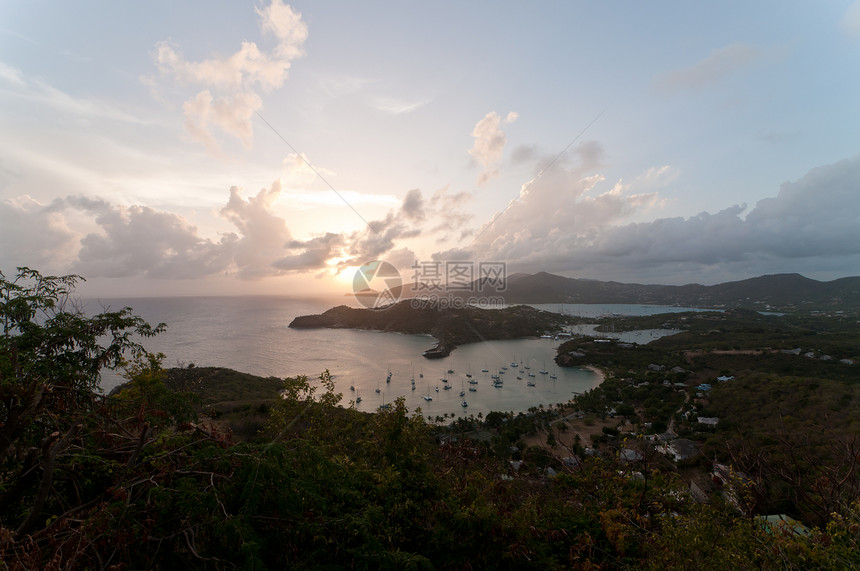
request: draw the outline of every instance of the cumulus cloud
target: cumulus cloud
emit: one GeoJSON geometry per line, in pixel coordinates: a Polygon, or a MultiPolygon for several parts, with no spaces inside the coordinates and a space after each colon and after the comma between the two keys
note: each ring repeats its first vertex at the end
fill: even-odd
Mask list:
{"type": "Polygon", "coordinates": [[[51,267],[60,267],[77,255],[79,234],[70,228],[62,214],[55,206],[42,204],[29,196],[24,196],[0,200],[0,220],[4,220],[0,227],[0,243],[4,244],[0,252],[0,269],[10,270],[19,266],[27,266],[36,268],[51,267]]]}
{"type": "Polygon", "coordinates": [[[472,195],[466,192],[456,192],[452,193],[448,187],[444,187],[434,192],[429,201],[430,212],[434,215],[435,225],[431,227],[431,232],[436,238],[436,242],[445,242],[451,239],[461,241],[472,235],[475,230],[470,224],[473,218],[472,214],[468,213],[465,209],[468,203],[473,199],[472,195]]]}
{"type": "Polygon", "coordinates": [[[333,171],[317,166],[311,166],[311,162],[303,152],[301,155],[293,153],[289,155],[283,162],[283,178],[296,185],[308,186],[317,183],[323,183],[321,179],[326,179],[335,175],[333,171]]]}
{"type": "Polygon", "coordinates": [[[285,247],[292,239],[285,220],[272,210],[272,205],[282,192],[281,182],[277,179],[269,189],[262,188],[257,195],[244,199],[240,188],[234,186],[230,190],[230,197],[227,203],[221,210],[221,214],[240,231],[233,245],[233,254],[240,278],[251,279],[264,277],[278,273],[272,271],[272,263],[281,258],[285,247]]]}
{"type": "Polygon", "coordinates": [[[699,91],[746,67],[760,60],[766,51],[761,48],[753,45],[742,43],[735,43],[721,48],[715,49],[704,59],[689,67],[673,70],[657,75],[654,79],[654,85],[660,90],[667,92],[690,91],[699,91]]]}
{"type": "Polygon", "coordinates": [[[415,221],[420,221],[424,219],[425,215],[423,197],[419,189],[413,189],[408,192],[404,199],[401,210],[407,219],[415,221]]]}
{"type": "Polygon", "coordinates": [[[347,259],[343,265],[358,265],[371,261],[383,258],[385,254],[394,249],[397,240],[417,237],[420,233],[420,229],[408,225],[403,218],[405,218],[391,211],[385,218],[369,222],[367,227],[348,236],[349,244],[346,249],[347,259]]]}
{"type": "MultiPolygon", "coordinates": [[[[279,0],[273,0],[265,7],[257,10],[263,32],[273,37],[276,45],[269,51],[263,50],[255,42],[243,41],[238,51],[227,57],[215,57],[198,61],[187,60],[175,44],[165,41],[156,44],[155,61],[162,76],[171,78],[181,85],[201,89],[183,104],[186,128],[191,137],[216,152],[220,147],[212,127],[238,138],[247,148],[251,145],[253,133],[251,118],[263,107],[258,91],[268,91],[281,87],[286,79],[293,60],[303,55],[303,46],[308,36],[308,30],[299,13],[279,0]]],[[[152,89],[152,78],[144,78],[152,89]]]]}
{"type": "Polygon", "coordinates": [[[469,153],[472,157],[483,169],[478,178],[478,184],[482,185],[498,174],[496,166],[501,159],[504,148],[507,141],[506,135],[502,129],[502,123],[509,124],[515,121],[519,115],[515,112],[509,112],[504,119],[496,112],[492,111],[479,121],[471,132],[475,140],[469,153]]]}
{"type": "Polygon", "coordinates": [[[784,183],[775,197],[760,200],[751,210],[745,205],[733,205],[713,214],[705,212],[688,218],[663,218],[644,223],[623,223],[625,215],[657,200],[656,194],[625,195],[618,186],[597,196],[590,195],[600,176],[575,176],[571,170],[556,172],[549,180],[536,182],[522,198],[514,203],[473,245],[473,254],[481,259],[503,260],[518,271],[546,270],[604,279],[641,280],[645,278],[664,283],[677,275],[699,280],[708,275],[721,280],[772,272],[793,272],[805,267],[841,269],[840,275],[854,271],[844,263],[860,258],[860,156],[834,164],[816,168],[797,181],[784,183]]]}
{"type": "Polygon", "coordinates": [[[231,187],[229,199],[220,213],[236,230],[224,233],[216,240],[202,236],[196,227],[177,214],[139,205],[124,206],[112,204],[102,199],[79,196],[62,197],[44,206],[27,197],[0,202],[0,216],[11,223],[2,225],[0,233],[3,243],[15,246],[12,250],[0,252],[0,267],[12,267],[23,263],[79,273],[88,277],[145,277],[175,279],[187,279],[218,275],[231,275],[251,280],[303,269],[314,269],[314,262],[324,266],[323,246],[333,238],[313,239],[303,243],[293,239],[284,219],[273,211],[272,205],[282,192],[280,181],[275,181],[270,188],[261,189],[256,195],[245,198],[240,188],[231,187]],[[72,230],[69,221],[73,219],[88,230],[72,230]]]}
{"type": "Polygon", "coordinates": [[[678,179],[681,171],[669,165],[664,165],[659,167],[651,167],[634,180],[632,186],[638,189],[651,189],[664,187],[678,179]]]}
{"type": "Polygon", "coordinates": [[[416,255],[401,243],[422,234],[421,221],[441,214],[427,204],[418,188],[409,190],[398,208],[390,210],[383,218],[370,221],[364,229],[352,232],[329,232],[300,239],[293,236],[285,220],[275,209],[275,203],[286,194],[280,179],[248,197],[240,187],[230,187],[229,198],[218,214],[234,228],[215,239],[202,236],[198,228],[179,215],[139,205],[120,206],[99,198],[71,196],[43,205],[27,197],[0,202],[0,214],[19,223],[4,226],[0,232],[5,244],[20,245],[21,261],[7,253],[0,253],[0,267],[13,267],[15,263],[55,267],[93,277],[143,277],[173,279],[187,279],[218,275],[253,280],[292,273],[313,272],[324,273],[377,259],[396,260],[408,268],[416,255]],[[73,231],[67,221],[80,214],[87,219],[87,231],[73,231]]]}
{"type": "Polygon", "coordinates": [[[185,113],[185,127],[189,134],[196,140],[202,143],[211,151],[216,152],[220,147],[210,129],[210,125],[218,125],[223,131],[236,137],[248,148],[252,147],[253,133],[251,120],[253,116],[262,106],[262,101],[254,92],[240,93],[234,95],[221,97],[215,100],[208,89],[200,92],[194,97],[183,104],[183,109],[185,113]]]}
{"type": "Polygon", "coordinates": [[[344,238],[342,234],[326,233],[324,235],[315,237],[305,241],[295,240],[291,241],[286,244],[287,255],[273,262],[272,267],[289,272],[299,272],[320,270],[328,265],[328,261],[337,256],[344,243],[344,238]]]}
{"type": "Polygon", "coordinates": [[[77,260],[73,265],[73,271],[87,276],[100,277],[123,277],[141,275],[158,278],[191,278],[220,273],[226,269],[229,263],[230,246],[233,241],[232,237],[226,237],[219,243],[199,237],[196,227],[190,225],[180,216],[143,206],[119,207],[100,201],[70,196],[66,201],[67,205],[93,214],[101,231],[85,235],[80,242],[81,246],[77,260]]]}

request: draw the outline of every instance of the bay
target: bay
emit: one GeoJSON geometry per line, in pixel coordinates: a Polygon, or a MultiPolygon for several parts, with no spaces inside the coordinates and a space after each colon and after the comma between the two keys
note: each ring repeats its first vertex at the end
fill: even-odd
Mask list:
{"type": "MultiPolygon", "coordinates": [[[[287,326],[296,316],[319,313],[335,305],[348,303],[351,298],[307,299],[273,296],[233,297],[178,297],[83,300],[83,309],[90,314],[106,309],[117,310],[126,306],[151,323],[167,323],[166,333],[141,341],[148,351],[165,353],[165,367],[189,365],[225,367],[257,375],[284,378],[304,374],[314,379],[327,369],[335,376],[336,389],[344,395],[344,405],[360,396],[359,410],[371,411],[402,396],[411,411],[419,407],[428,416],[484,414],[492,410],[517,412],[568,401],[573,395],[595,387],[601,377],[589,369],[557,367],[553,360],[559,341],[544,339],[481,342],[461,346],[444,359],[426,360],[421,354],[436,343],[431,336],[335,329],[292,330],[287,326]],[[504,366],[509,370],[499,375],[504,386],[493,388],[490,375],[499,373],[504,366]],[[442,379],[447,379],[452,388],[445,391],[442,379]],[[468,385],[469,373],[478,384],[468,385]],[[385,382],[390,371],[391,381],[385,382]]],[[[106,393],[124,380],[109,371],[103,375],[102,388],[106,393]]],[[[614,306],[606,313],[641,312],[652,306],[614,306]]],[[[558,305],[541,307],[558,312],[558,305]]]]}

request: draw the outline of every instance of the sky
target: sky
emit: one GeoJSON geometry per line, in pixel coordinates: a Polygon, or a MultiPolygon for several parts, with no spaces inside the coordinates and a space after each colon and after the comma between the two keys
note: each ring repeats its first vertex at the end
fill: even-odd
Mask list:
{"type": "Polygon", "coordinates": [[[797,273],[823,281],[860,273],[860,2],[519,2],[401,2],[163,1],[137,2],[6,0],[0,4],[0,269],[9,278],[18,266],[87,278],[81,293],[105,296],[256,294],[307,295],[349,291],[356,267],[375,259],[390,262],[408,282],[419,265],[450,261],[504,263],[507,274],[544,271],[570,277],[643,283],[711,284],[776,273],[797,273]]]}

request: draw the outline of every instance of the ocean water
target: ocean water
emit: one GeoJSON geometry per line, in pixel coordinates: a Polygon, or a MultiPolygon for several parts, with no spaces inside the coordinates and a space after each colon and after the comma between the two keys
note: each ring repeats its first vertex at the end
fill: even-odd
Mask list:
{"type": "MultiPolygon", "coordinates": [[[[410,411],[420,407],[423,413],[432,417],[450,414],[460,416],[495,410],[520,412],[535,406],[566,402],[575,394],[593,388],[599,381],[598,375],[587,369],[557,367],[553,361],[559,341],[540,339],[483,342],[461,346],[444,359],[426,360],[421,354],[436,343],[431,336],[334,329],[294,330],[287,327],[295,316],[320,313],[335,305],[346,303],[345,299],[299,299],[283,297],[250,296],[246,297],[192,297],[83,300],[84,310],[93,313],[107,309],[116,310],[127,306],[152,324],[163,322],[169,326],[166,332],[142,342],[148,351],[165,353],[165,366],[188,365],[226,367],[253,374],[283,378],[299,375],[317,376],[327,369],[335,376],[336,385],[345,405],[360,396],[359,410],[370,411],[403,395],[410,411]],[[498,373],[503,366],[509,368],[501,376],[503,388],[494,388],[489,375],[498,373]],[[445,391],[442,379],[448,379],[452,388],[445,391]],[[479,382],[469,385],[467,374],[479,382]],[[469,407],[461,407],[464,399],[469,407]],[[385,382],[390,371],[391,381],[385,382]]],[[[108,371],[103,375],[102,387],[107,393],[124,379],[108,371]]],[[[624,306],[614,306],[612,313],[622,313],[624,306]]],[[[642,310],[630,305],[631,314],[642,310]]]]}

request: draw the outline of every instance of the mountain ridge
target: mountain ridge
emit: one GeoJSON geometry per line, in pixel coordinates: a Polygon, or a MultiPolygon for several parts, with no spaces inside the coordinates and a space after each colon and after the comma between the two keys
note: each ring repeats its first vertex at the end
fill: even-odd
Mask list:
{"type": "Polygon", "coordinates": [[[417,297],[424,293],[462,298],[477,297],[496,297],[508,303],[633,303],[701,307],[796,308],[830,310],[860,310],[860,276],[846,277],[826,282],[815,280],[796,273],[770,274],[708,286],[695,283],[679,285],[642,284],[566,277],[540,271],[534,274],[512,274],[501,287],[484,279],[473,280],[468,291],[424,291],[415,284],[408,283],[392,292],[398,297],[417,297]]]}

